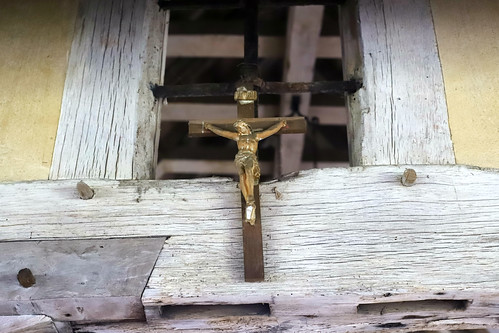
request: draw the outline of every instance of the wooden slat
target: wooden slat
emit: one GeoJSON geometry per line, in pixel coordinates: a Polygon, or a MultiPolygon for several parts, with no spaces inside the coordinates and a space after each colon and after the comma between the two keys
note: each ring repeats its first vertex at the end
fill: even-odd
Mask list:
{"type": "MultiPolygon", "coordinates": [[[[240,118],[251,126],[253,131],[257,132],[267,128],[275,124],[284,119],[287,121],[287,126],[283,128],[278,132],[279,134],[298,133],[303,133],[306,129],[306,120],[302,117],[289,117],[285,118],[277,117],[271,118],[240,118]]],[[[203,121],[191,121],[189,124],[189,134],[191,137],[210,136],[215,136],[215,134],[203,128],[203,121]]],[[[223,120],[208,121],[212,124],[226,130],[235,131],[233,124],[238,119],[229,119],[223,120]]]]}
{"type": "MultiPolygon", "coordinates": [[[[156,170],[156,179],[162,179],[163,176],[167,174],[192,174],[225,175],[237,175],[237,170],[233,160],[200,160],[178,159],[164,159],[158,162],[156,170]]],[[[263,161],[259,161],[261,174],[268,176],[273,174],[273,162],[263,161]]],[[[316,168],[348,167],[348,162],[318,162],[316,168]]],[[[306,170],[315,168],[313,162],[302,162],[299,170],[306,170]]]]}
{"type": "Polygon", "coordinates": [[[342,13],[342,20],[344,48],[344,79],[361,78],[363,82],[363,88],[348,98],[350,114],[349,124],[350,160],[353,165],[423,164],[443,164],[455,162],[454,154],[450,134],[444,88],[429,1],[409,0],[359,0],[346,5],[342,13]]]}
{"type": "Polygon", "coordinates": [[[51,318],[43,315],[25,315],[21,316],[0,316],[0,331],[7,333],[59,333],[54,324],[51,318]]]}
{"type": "Polygon", "coordinates": [[[56,320],[76,322],[89,321],[97,322],[119,320],[140,320],[145,318],[140,298],[166,237],[155,238],[117,239],[84,240],[30,241],[0,243],[0,270],[6,278],[0,279],[0,315],[19,315],[44,314],[56,320]],[[30,287],[22,287],[16,277],[19,271],[27,267],[34,277],[35,283],[30,287]]]}
{"type": "MultiPolygon", "coordinates": [[[[235,182],[224,179],[211,179],[168,181],[87,181],[96,193],[91,200],[78,199],[75,180],[0,184],[0,199],[2,231],[1,240],[37,240],[49,238],[84,238],[171,235],[165,244],[142,299],[148,307],[156,308],[162,304],[219,304],[270,303],[273,321],[242,319],[241,325],[273,325],[288,322],[297,329],[322,331],[338,326],[340,332],[356,326],[356,331],[387,327],[396,322],[400,331],[413,329],[481,327],[493,324],[499,307],[498,285],[499,227],[499,171],[453,166],[413,166],[418,175],[414,185],[408,188],[400,183],[406,166],[382,166],[361,168],[317,170],[286,179],[260,184],[262,212],[266,275],[266,281],[257,285],[244,283],[242,264],[239,191],[235,182]],[[404,305],[404,310],[380,314],[359,312],[358,304],[390,303],[387,308],[398,307],[397,302],[413,302],[404,305]],[[447,306],[426,308],[427,303],[413,303],[420,300],[468,301],[466,309],[451,312],[447,306]]],[[[200,327],[206,329],[225,324],[212,318],[195,321],[163,322],[164,327],[200,327]]],[[[229,320],[226,329],[235,324],[229,320]]]]}
{"type": "MultiPolygon", "coordinates": [[[[301,7],[290,7],[288,13],[288,22],[286,42],[286,47],[283,74],[283,81],[288,82],[309,82],[313,80],[315,63],[324,10],[324,6],[305,6],[301,7]]],[[[300,166],[303,152],[305,135],[304,133],[287,136],[279,137],[279,144],[276,150],[276,166],[275,175],[277,176],[291,172],[298,171],[300,166]]],[[[311,97],[311,93],[299,95],[300,101],[298,109],[301,115],[308,116],[311,97]]],[[[280,115],[285,116],[291,113],[292,94],[286,94],[281,97],[280,115]]]]}
{"type": "MultiPolygon", "coordinates": [[[[206,119],[217,120],[221,120],[226,119],[234,113],[235,108],[234,104],[215,104],[193,103],[170,103],[162,106],[162,121],[185,121],[206,119]]],[[[309,111],[309,117],[318,117],[321,125],[346,125],[347,121],[347,111],[346,107],[340,106],[310,106],[309,111]]],[[[274,105],[258,104],[259,117],[274,117],[279,116],[279,106],[274,105]]]]}
{"type": "Polygon", "coordinates": [[[72,178],[149,179],[153,177],[158,133],[159,108],[148,86],[152,83],[161,81],[162,54],[166,20],[164,12],[158,11],[156,2],[152,0],[138,2],[131,0],[115,2],[91,0],[82,2],[76,23],[73,44],[71,50],[50,177],[51,179],[72,178]]]}
{"type": "MultiPolygon", "coordinates": [[[[243,58],[243,48],[244,40],[243,36],[237,35],[169,35],[168,57],[211,57],[234,58],[243,58]]],[[[268,58],[282,58],[285,54],[286,43],[283,37],[259,36],[259,57],[268,58]]],[[[319,38],[319,42],[317,48],[317,58],[341,58],[341,42],[339,36],[324,36],[319,38]]]]}
{"type": "Polygon", "coordinates": [[[408,187],[401,185],[401,177],[406,167],[388,166],[384,167],[315,170],[301,173],[296,177],[260,185],[263,224],[266,276],[266,282],[255,285],[243,283],[242,254],[242,232],[240,226],[240,192],[233,180],[212,178],[195,180],[126,182],[94,180],[87,183],[96,191],[93,200],[80,200],[76,192],[76,181],[39,182],[0,184],[0,201],[2,225],[1,240],[28,240],[76,238],[127,237],[171,235],[159,258],[145,293],[145,303],[236,302],[268,302],[276,295],[330,295],[347,292],[365,292],[372,294],[392,292],[442,291],[462,289],[493,290],[499,284],[499,243],[496,236],[499,232],[499,172],[454,166],[414,166],[418,176],[415,185],[408,187]]]}

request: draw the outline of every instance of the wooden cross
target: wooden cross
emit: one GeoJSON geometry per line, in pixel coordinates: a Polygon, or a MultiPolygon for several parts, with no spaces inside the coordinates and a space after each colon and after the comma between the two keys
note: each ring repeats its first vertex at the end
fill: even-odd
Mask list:
{"type": "Polygon", "coordinates": [[[251,282],[264,281],[263,244],[262,240],[261,217],[259,191],[259,185],[260,171],[257,156],[257,149],[258,141],[274,134],[281,133],[304,133],[306,129],[306,120],[302,117],[253,118],[257,113],[257,92],[253,90],[247,90],[243,87],[239,87],[234,94],[237,102],[238,119],[234,119],[210,122],[206,121],[189,121],[189,136],[204,136],[217,135],[234,140],[238,145],[238,153],[235,159],[235,163],[239,174],[241,191],[243,239],[245,282],[251,282]]]}

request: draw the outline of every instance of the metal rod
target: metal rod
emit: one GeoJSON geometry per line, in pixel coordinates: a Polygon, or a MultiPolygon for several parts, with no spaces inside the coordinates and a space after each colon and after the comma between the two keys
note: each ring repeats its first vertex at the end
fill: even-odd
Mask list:
{"type": "MultiPolygon", "coordinates": [[[[361,81],[351,80],[349,81],[328,81],[306,82],[271,82],[255,81],[255,85],[258,89],[260,94],[306,93],[323,94],[332,94],[341,95],[345,93],[355,93],[362,85],[361,81]]],[[[159,98],[184,97],[198,97],[221,96],[233,96],[236,87],[236,83],[204,83],[202,84],[179,85],[165,86],[153,86],[152,89],[154,97],[159,98]]],[[[249,72],[245,74],[250,76],[249,72]]]]}
{"type": "Polygon", "coordinates": [[[302,93],[309,92],[313,94],[335,94],[352,93],[360,89],[361,85],[359,81],[352,80],[348,81],[327,81],[305,82],[265,82],[260,89],[261,94],[272,94],[295,93],[302,93]]]}
{"type": "Polygon", "coordinates": [[[197,97],[220,96],[229,96],[234,95],[235,88],[235,84],[231,83],[204,83],[200,84],[178,85],[164,86],[160,86],[156,85],[152,87],[152,91],[155,98],[187,97],[197,97]]]}
{"type": "Polygon", "coordinates": [[[258,0],[245,0],[245,18],[244,41],[244,64],[257,64],[258,62],[258,0]]]}
{"type": "MultiPolygon", "coordinates": [[[[159,0],[158,4],[162,9],[181,10],[206,9],[222,9],[245,8],[245,0],[171,0],[159,0]]],[[[265,0],[260,3],[260,6],[271,7],[305,6],[306,5],[339,5],[345,3],[346,0],[265,0]]]]}

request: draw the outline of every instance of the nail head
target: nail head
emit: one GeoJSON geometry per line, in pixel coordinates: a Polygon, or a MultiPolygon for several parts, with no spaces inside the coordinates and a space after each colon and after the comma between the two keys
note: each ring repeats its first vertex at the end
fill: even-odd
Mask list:
{"type": "Polygon", "coordinates": [[[403,174],[401,181],[404,186],[410,186],[414,185],[417,178],[417,175],[414,169],[406,169],[403,174]]]}
{"type": "Polygon", "coordinates": [[[23,268],[18,272],[17,277],[17,278],[19,282],[24,288],[28,288],[36,284],[36,280],[34,276],[29,268],[23,268]]]}
{"type": "Polygon", "coordinates": [[[93,189],[88,186],[85,182],[81,181],[77,183],[77,190],[80,198],[84,200],[88,200],[93,198],[94,194],[95,194],[93,189]]]}

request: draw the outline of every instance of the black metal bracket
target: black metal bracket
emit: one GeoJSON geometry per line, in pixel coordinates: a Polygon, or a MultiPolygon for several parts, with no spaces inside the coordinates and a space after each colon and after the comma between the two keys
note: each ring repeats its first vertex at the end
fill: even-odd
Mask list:
{"type": "MultiPolygon", "coordinates": [[[[295,94],[302,93],[325,94],[336,94],[353,93],[360,89],[363,84],[359,81],[354,80],[346,81],[327,81],[305,82],[264,82],[260,80],[253,83],[253,85],[260,94],[278,94],[291,93],[295,94]]],[[[182,85],[160,86],[156,85],[151,88],[155,98],[188,97],[230,96],[234,95],[236,88],[242,85],[241,81],[236,83],[209,83],[182,85]]]]}
{"type": "Polygon", "coordinates": [[[158,5],[163,9],[230,8],[245,8],[244,62],[239,65],[240,81],[233,83],[209,83],[182,85],[161,86],[155,85],[151,86],[152,91],[155,98],[187,97],[232,96],[237,87],[243,86],[249,90],[257,90],[259,94],[307,93],[320,94],[334,94],[341,95],[345,93],[355,93],[363,84],[359,81],[354,80],[346,81],[291,82],[264,82],[258,75],[258,6],[285,6],[308,5],[339,5],[345,0],[222,0],[159,0],[158,5]]]}

